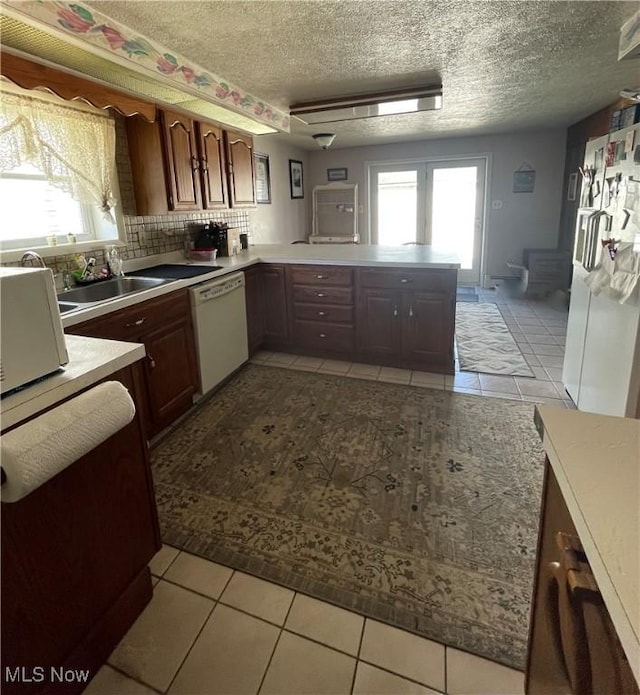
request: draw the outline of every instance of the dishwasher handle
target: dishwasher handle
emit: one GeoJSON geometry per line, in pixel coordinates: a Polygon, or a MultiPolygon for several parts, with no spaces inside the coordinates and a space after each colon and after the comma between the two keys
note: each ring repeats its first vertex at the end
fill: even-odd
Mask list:
{"type": "Polygon", "coordinates": [[[191,289],[191,293],[192,303],[196,305],[219,298],[229,293],[243,288],[245,284],[244,273],[236,273],[234,275],[206,282],[196,286],[191,289]]]}

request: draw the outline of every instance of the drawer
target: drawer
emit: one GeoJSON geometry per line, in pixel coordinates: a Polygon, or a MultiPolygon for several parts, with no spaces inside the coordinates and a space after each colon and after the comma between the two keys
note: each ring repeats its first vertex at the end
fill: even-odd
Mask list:
{"type": "Polygon", "coordinates": [[[68,333],[119,340],[134,340],[147,333],[191,314],[188,290],[181,290],[160,297],[145,301],[96,319],[72,326],[67,329],[68,333]]]}
{"type": "Polygon", "coordinates": [[[294,318],[301,320],[327,322],[346,323],[353,324],[353,307],[345,305],[327,305],[298,303],[294,303],[294,318]]]}
{"type": "Polygon", "coordinates": [[[338,304],[349,305],[353,304],[353,292],[352,288],[315,286],[307,285],[293,285],[293,302],[308,302],[324,304],[338,304]]]}
{"type": "Polygon", "coordinates": [[[365,287],[388,289],[419,289],[451,292],[455,291],[457,279],[457,270],[430,269],[414,270],[366,268],[358,270],[358,277],[359,285],[365,287]]]}
{"type": "Polygon", "coordinates": [[[311,321],[294,320],[293,325],[294,339],[297,344],[303,347],[320,351],[325,350],[343,352],[353,351],[356,334],[353,326],[311,321]]]}
{"type": "Polygon", "coordinates": [[[303,266],[293,265],[289,270],[292,284],[304,284],[326,286],[345,286],[350,287],[353,283],[353,269],[346,267],[324,266],[303,266]]]}

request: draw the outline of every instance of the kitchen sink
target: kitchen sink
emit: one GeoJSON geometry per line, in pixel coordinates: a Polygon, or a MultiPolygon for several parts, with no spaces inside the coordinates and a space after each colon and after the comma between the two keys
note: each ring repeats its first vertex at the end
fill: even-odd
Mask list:
{"type": "Polygon", "coordinates": [[[68,306],[63,311],[73,310],[70,304],[90,304],[149,289],[173,281],[169,279],[140,277],[119,277],[103,281],[97,281],[93,284],[68,290],[57,295],[59,302],[68,306]]]}
{"type": "Polygon", "coordinates": [[[58,301],[59,310],[61,314],[71,311],[72,311],[78,308],[78,305],[73,303],[58,301]]]}

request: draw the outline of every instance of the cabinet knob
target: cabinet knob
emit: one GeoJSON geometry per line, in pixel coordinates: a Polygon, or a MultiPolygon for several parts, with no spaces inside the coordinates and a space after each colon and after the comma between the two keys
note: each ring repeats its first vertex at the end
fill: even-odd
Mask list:
{"type": "Polygon", "coordinates": [[[139,326],[143,324],[146,320],[146,317],[142,317],[142,318],[133,322],[125,324],[125,327],[130,327],[139,326]]]}
{"type": "Polygon", "coordinates": [[[318,292],[317,294],[316,292],[316,296],[320,297],[324,297],[326,295],[323,293],[318,292]]]}
{"type": "Polygon", "coordinates": [[[149,353],[148,358],[151,369],[155,369],[156,365],[155,361],[151,355],[149,353]]]}
{"type": "Polygon", "coordinates": [[[192,169],[195,171],[199,169],[200,167],[200,162],[197,157],[193,156],[192,157],[192,169]]]}
{"type": "Polygon", "coordinates": [[[399,281],[404,284],[411,282],[410,281],[412,280],[405,278],[403,278],[399,281]]]}
{"type": "Polygon", "coordinates": [[[393,310],[393,316],[396,317],[398,316],[398,308],[396,305],[393,310]]]}
{"type": "Polygon", "coordinates": [[[326,334],[322,333],[321,334],[320,332],[319,337],[324,339],[325,337],[326,339],[326,334]]]}
{"type": "Polygon", "coordinates": [[[410,305],[409,310],[409,318],[412,318],[414,314],[412,305],[410,305]]]}
{"type": "Polygon", "coordinates": [[[319,311],[318,314],[320,316],[325,316],[326,314],[327,313],[323,311],[319,311]]]}
{"type": "Polygon", "coordinates": [[[201,169],[205,174],[208,170],[208,162],[206,158],[204,158],[201,160],[200,167],[201,165],[201,169]]]}
{"type": "Polygon", "coordinates": [[[316,278],[321,280],[326,279],[327,279],[328,276],[322,275],[316,275],[316,278]]]}

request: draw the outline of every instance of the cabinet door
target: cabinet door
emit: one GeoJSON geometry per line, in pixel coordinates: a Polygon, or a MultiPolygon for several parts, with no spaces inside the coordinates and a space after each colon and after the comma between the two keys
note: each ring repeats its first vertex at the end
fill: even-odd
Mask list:
{"type": "Polygon", "coordinates": [[[202,187],[202,205],[204,209],[228,208],[228,199],[226,173],[226,161],[222,128],[206,123],[198,123],[197,131],[200,156],[202,187]]]}
{"type": "Polygon", "coordinates": [[[195,123],[186,116],[168,111],[162,111],[163,132],[166,155],[169,201],[169,209],[174,210],[197,210],[202,208],[199,174],[200,165],[196,144],[195,123]]]}
{"type": "Polygon", "coordinates": [[[401,348],[402,333],[401,326],[402,293],[398,290],[389,290],[373,288],[361,288],[359,293],[358,306],[358,346],[362,353],[372,356],[388,356],[399,355],[401,348]]]}
{"type": "Polygon", "coordinates": [[[154,435],[170,424],[180,415],[187,411],[192,404],[192,397],[198,386],[198,380],[194,356],[195,352],[192,327],[190,321],[180,321],[149,334],[143,337],[147,355],[146,364],[150,419],[150,436],[154,435]]]}
{"type": "Polygon", "coordinates": [[[410,361],[423,363],[427,366],[446,365],[453,360],[452,350],[454,325],[453,320],[455,313],[454,299],[451,295],[424,291],[404,292],[403,301],[403,358],[410,361]]]}
{"type": "Polygon", "coordinates": [[[251,136],[233,131],[226,131],[227,154],[229,177],[229,195],[231,207],[247,207],[256,205],[255,192],[255,171],[253,155],[253,140],[251,136]]]}
{"type": "Polygon", "coordinates": [[[169,212],[168,203],[169,194],[165,174],[165,156],[162,143],[163,137],[162,126],[158,121],[151,123],[139,116],[131,116],[126,119],[126,127],[128,148],[137,214],[142,216],[157,215],[165,215],[169,212]]]}
{"type": "Polygon", "coordinates": [[[265,265],[262,270],[262,279],[264,303],[264,336],[266,341],[279,342],[287,341],[289,336],[288,327],[285,270],[283,266],[265,265]]]}
{"type": "Polygon", "coordinates": [[[248,343],[249,354],[253,355],[263,342],[265,329],[264,324],[264,297],[262,279],[262,269],[259,265],[245,270],[245,292],[247,323],[248,343]]]}

